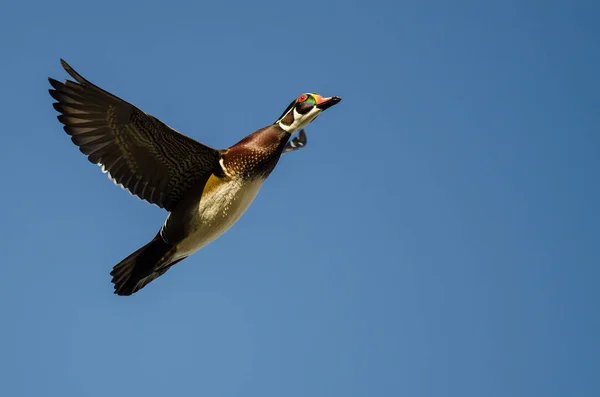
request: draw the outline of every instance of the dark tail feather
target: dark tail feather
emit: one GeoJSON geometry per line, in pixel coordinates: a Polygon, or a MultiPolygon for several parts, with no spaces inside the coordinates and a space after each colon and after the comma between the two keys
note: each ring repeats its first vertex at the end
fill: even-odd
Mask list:
{"type": "Polygon", "coordinates": [[[163,274],[173,265],[183,259],[183,258],[169,264],[169,262],[173,246],[164,241],[158,234],[153,240],[130,255],[115,266],[110,274],[113,276],[112,283],[114,284],[115,294],[128,296],[140,290],[146,285],[163,274]]]}

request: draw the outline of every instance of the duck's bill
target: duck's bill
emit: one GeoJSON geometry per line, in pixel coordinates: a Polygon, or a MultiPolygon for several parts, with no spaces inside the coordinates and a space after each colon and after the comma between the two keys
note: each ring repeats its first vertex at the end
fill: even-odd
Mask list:
{"type": "Polygon", "coordinates": [[[321,110],[325,110],[333,106],[341,101],[341,99],[339,96],[336,96],[332,97],[322,98],[322,100],[317,103],[316,107],[321,110]]]}

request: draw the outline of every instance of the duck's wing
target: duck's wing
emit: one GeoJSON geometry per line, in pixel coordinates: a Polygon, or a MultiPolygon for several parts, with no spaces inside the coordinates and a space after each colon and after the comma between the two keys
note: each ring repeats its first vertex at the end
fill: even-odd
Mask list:
{"type": "Polygon", "coordinates": [[[144,200],[171,211],[190,188],[195,184],[205,182],[219,166],[220,151],[204,145],[174,130],[154,117],[149,115],[127,102],[89,82],[68,65],[65,61],[61,60],[62,66],[76,82],[67,80],[63,83],[50,78],[50,95],[58,101],[52,105],[62,114],[57,117],[73,141],[88,158],[90,162],[100,165],[113,181],[144,200]]]}
{"type": "Polygon", "coordinates": [[[306,133],[305,132],[303,128],[301,131],[300,129],[298,136],[297,136],[293,138],[289,141],[288,142],[284,148],[283,153],[285,153],[297,150],[302,148],[306,145],[307,141],[306,133]]]}

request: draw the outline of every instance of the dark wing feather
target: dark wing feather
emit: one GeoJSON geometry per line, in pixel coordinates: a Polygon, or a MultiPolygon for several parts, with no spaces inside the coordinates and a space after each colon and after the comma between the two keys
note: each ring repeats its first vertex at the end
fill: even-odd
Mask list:
{"type": "Polygon", "coordinates": [[[285,153],[297,150],[302,148],[306,145],[307,141],[306,133],[305,132],[303,128],[301,131],[300,129],[298,136],[292,139],[288,142],[284,148],[283,153],[285,153]]]}
{"type": "Polygon", "coordinates": [[[172,129],[154,117],[143,112],[134,106],[87,81],[61,59],[62,66],[76,82],[68,80],[62,83],[53,79],[49,79],[53,89],[49,90],[51,96],[59,102],[53,104],[54,108],[62,114],[57,117],[73,141],[91,162],[102,166],[103,172],[108,172],[111,179],[142,199],[171,211],[183,196],[194,184],[205,182],[219,165],[219,151],[204,145],[172,129]]]}

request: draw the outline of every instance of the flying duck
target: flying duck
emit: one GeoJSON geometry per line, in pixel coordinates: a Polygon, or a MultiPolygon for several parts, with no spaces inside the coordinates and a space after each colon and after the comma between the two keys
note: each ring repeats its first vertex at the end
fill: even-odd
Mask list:
{"type": "Polygon", "coordinates": [[[260,188],[277,164],[281,155],[305,147],[306,135],[303,129],[323,111],[340,102],[340,97],[323,97],[314,93],[304,93],[294,99],[275,122],[252,133],[227,149],[214,149],[182,134],[131,104],[89,82],[61,59],[62,66],[75,81],[67,80],[63,83],[51,78],[49,94],[57,101],[52,106],[61,114],[57,117],[74,144],[113,181],[131,193],[170,212],[163,225],[153,239],[113,267],[111,274],[115,294],[127,296],[137,292],[172,267],[224,233],[237,221],[250,205],[260,188]],[[299,130],[298,136],[290,139],[299,130]]]}

